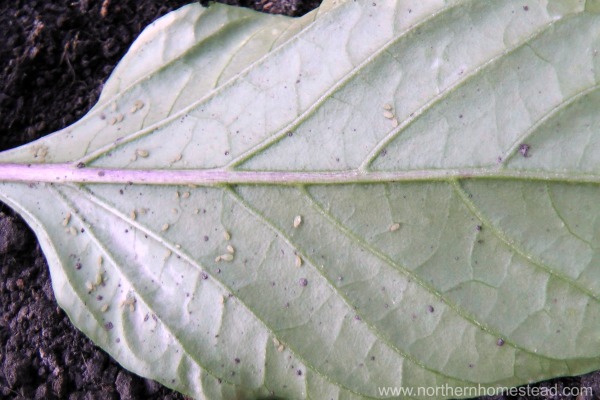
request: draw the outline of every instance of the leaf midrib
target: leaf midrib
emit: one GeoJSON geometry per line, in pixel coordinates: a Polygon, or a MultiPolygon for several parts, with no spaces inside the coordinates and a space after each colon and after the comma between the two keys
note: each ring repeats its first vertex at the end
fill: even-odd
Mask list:
{"type": "Polygon", "coordinates": [[[313,171],[309,172],[287,171],[235,171],[220,169],[205,169],[201,170],[187,169],[174,170],[162,169],[143,169],[89,168],[68,163],[50,164],[0,164],[0,182],[47,183],[85,183],[118,184],[161,185],[167,186],[190,185],[212,187],[216,186],[245,184],[277,186],[291,186],[308,184],[331,185],[418,182],[434,182],[460,180],[496,180],[538,181],[558,183],[589,184],[600,184],[600,173],[572,172],[532,169],[508,169],[500,165],[475,168],[416,169],[412,170],[362,172],[357,170],[337,171],[313,171]]]}

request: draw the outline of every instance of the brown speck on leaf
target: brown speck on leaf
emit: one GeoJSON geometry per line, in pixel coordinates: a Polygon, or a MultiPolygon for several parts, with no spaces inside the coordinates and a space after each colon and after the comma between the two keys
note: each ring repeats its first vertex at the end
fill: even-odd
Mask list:
{"type": "Polygon", "coordinates": [[[433,306],[431,305],[430,304],[427,308],[430,313],[433,313],[435,310],[433,306]]]}
{"type": "Polygon", "coordinates": [[[496,343],[498,347],[499,346],[500,347],[504,345],[505,341],[501,338],[499,338],[496,343]]]}
{"type": "Polygon", "coordinates": [[[308,280],[306,278],[302,278],[299,280],[299,284],[304,287],[306,287],[308,284],[308,280]]]}

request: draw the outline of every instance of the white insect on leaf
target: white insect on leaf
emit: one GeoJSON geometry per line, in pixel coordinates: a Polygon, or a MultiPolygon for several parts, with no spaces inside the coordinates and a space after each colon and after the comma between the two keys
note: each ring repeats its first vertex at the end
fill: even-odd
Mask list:
{"type": "Polygon", "coordinates": [[[233,254],[229,253],[228,254],[224,254],[220,256],[220,261],[224,261],[228,262],[233,260],[234,258],[233,254]]]}
{"type": "Polygon", "coordinates": [[[298,215],[294,218],[293,222],[293,226],[294,228],[298,228],[302,223],[302,216],[298,215]]]}
{"type": "Polygon", "coordinates": [[[62,226],[66,227],[69,223],[71,218],[71,214],[72,213],[68,212],[62,222],[62,226]]]}
{"type": "Polygon", "coordinates": [[[149,151],[145,149],[136,149],[135,153],[137,157],[138,156],[143,158],[147,158],[149,155],[149,151]]]}

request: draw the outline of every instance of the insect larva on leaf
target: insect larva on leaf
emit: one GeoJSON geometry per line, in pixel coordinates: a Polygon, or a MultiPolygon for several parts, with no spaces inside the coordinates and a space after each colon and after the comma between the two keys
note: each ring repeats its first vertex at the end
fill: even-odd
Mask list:
{"type": "Polygon", "coordinates": [[[98,256],[97,262],[98,266],[102,266],[103,262],[103,258],[101,254],[100,256],[98,256]]]}
{"type": "Polygon", "coordinates": [[[71,226],[70,228],[69,226],[69,232],[72,236],[76,236],[78,233],[77,229],[75,227],[71,226]]]}
{"type": "Polygon", "coordinates": [[[295,266],[299,268],[300,267],[302,266],[303,262],[302,258],[300,256],[296,255],[295,258],[295,266]]]}
{"type": "Polygon", "coordinates": [[[104,281],[103,273],[102,272],[98,272],[96,275],[95,280],[95,285],[101,285],[104,281]]]}
{"type": "Polygon", "coordinates": [[[144,103],[142,100],[136,100],[134,104],[134,108],[135,107],[139,110],[143,108],[145,104],[144,103]]]}
{"type": "Polygon", "coordinates": [[[90,282],[89,281],[85,283],[86,290],[87,288],[89,292],[90,292],[94,290],[94,285],[90,282]]]}
{"type": "Polygon", "coordinates": [[[130,218],[135,221],[137,217],[137,215],[135,211],[136,210],[134,210],[130,212],[130,218]]]}
{"type": "Polygon", "coordinates": [[[389,227],[389,231],[392,232],[396,231],[400,228],[400,224],[399,223],[395,223],[393,224],[389,227]]]}
{"type": "Polygon", "coordinates": [[[392,119],[394,118],[394,114],[392,112],[388,111],[384,111],[383,114],[384,117],[388,119],[392,119]]]}
{"type": "Polygon", "coordinates": [[[229,241],[231,238],[231,236],[229,232],[228,231],[224,231],[223,236],[226,241],[229,241]]]}
{"type": "Polygon", "coordinates": [[[136,149],[135,154],[140,157],[145,158],[149,156],[149,151],[144,149],[136,149]]]}
{"type": "Polygon", "coordinates": [[[383,109],[387,111],[391,111],[392,110],[392,106],[388,103],[387,103],[383,105],[383,109]]]}
{"type": "Polygon", "coordinates": [[[72,213],[68,212],[62,222],[62,226],[66,227],[69,223],[71,218],[71,214],[72,213]]]}
{"type": "Polygon", "coordinates": [[[124,115],[122,114],[118,114],[116,118],[116,121],[119,122],[119,123],[123,121],[124,117],[124,115]]]}
{"type": "Polygon", "coordinates": [[[399,121],[395,118],[394,117],[391,121],[392,123],[392,127],[395,128],[399,126],[399,121]]]}
{"type": "Polygon", "coordinates": [[[186,199],[190,197],[190,192],[184,192],[182,195],[183,198],[186,199]]]}
{"type": "Polygon", "coordinates": [[[161,230],[162,232],[163,230],[163,232],[168,230],[169,229],[169,225],[170,224],[166,223],[162,225],[161,230]]]}
{"type": "Polygon", "coordinates": [[[233,254],[224,254],[220,256],[221,261],[226,261],[228,262],[233,260],[233,254]]]}
{"type": "Polygon", "coordinates": [[[232,247],[234,246],[228,245],[226,248],[229,253],[234,254],[235,252],[234,248],[232,247]]]}
{"type": "Polygon", "coordinates": [[[101,308],[101,312],[103,312],[103,313],[108,311],[109,307],[109,305],[108,304],[104,304],[101,308]]]}
{"type": "Polygon", "coordinates": [[[302,216],[298,215],[294,218],[293,222],[293,226],[294,228],[298,228],[301,225],[302,221],[302,216]]]}
{"type": "Polygon", "coordinates": [[[181,160],[183,156],[181,155],[183,154],[177,154],[173,160],[173,162],[177,162],[181,160]]]}

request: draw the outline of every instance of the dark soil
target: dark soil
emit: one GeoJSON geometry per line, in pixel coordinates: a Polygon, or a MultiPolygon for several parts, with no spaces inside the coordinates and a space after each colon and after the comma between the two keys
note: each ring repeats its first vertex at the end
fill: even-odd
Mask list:
{"type": "MultiPolygon", "coordinates": [[[[0,3],[0,149],[16,147],[75,122],[96,102],[104,82],[140,31],[158,17],[191,1],[179,0],[56,0],[49,2],[39,0],[5,0],[0,3]]],[[[173,392],[152,381],[141,378],[125,370],[72,326],[66,315],[56,304],[49,279],[48,267],[34,236],[24,222],[9,209],[0,205],[0,291],[0,398],[15,399],[184,399],[182,395],[173,392]]],[[[301,15],[318,5],[321,0],[225,0],[224,2],[281,14],[301,15]]],[[[578,400],[600,398],[600,374],[596,373],[580,377],[559,379],[540,384],[547,386],[592,387],[596,397],[580,396],[578,400]]],[[[575,399],[575,397],[553,397],[537,397],[537,399],[575,399]]]]}

